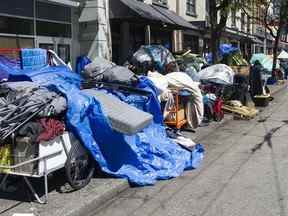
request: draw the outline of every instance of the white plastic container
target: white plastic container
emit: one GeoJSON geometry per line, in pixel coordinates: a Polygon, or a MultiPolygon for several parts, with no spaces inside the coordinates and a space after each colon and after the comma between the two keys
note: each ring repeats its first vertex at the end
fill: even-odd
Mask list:
{"type": "MultiPolygon", "coordinates": [[[[63,145],[65,145],[68,152],[69,152],[71,148],[71,144],[70,140],[69,135],[66,131],[63,135],[57,137],[53,140],[47,142],[43,142],[39,144],[39,157],[44,157],[55,153],[61,151],[60,153],[55,155],[48,158],[46,158],[47,174],[57,170],[63,168],[67,159],[67,156],[64,148],[63,145]]],[[[44,175],[45,170],[45,166],[44,159],[39,160],[38,169],[38,175],[44,175]]]]}

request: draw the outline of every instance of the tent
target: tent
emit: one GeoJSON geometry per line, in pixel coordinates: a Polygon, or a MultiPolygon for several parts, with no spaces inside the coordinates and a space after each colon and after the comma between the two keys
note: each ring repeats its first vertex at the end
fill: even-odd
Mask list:
{"type": "Polygon", "coordinates": [[[282,50],[282,51],[278,56],[277,58],[283,60],[288,60],[288,53],[286,51],[282,50]]]}

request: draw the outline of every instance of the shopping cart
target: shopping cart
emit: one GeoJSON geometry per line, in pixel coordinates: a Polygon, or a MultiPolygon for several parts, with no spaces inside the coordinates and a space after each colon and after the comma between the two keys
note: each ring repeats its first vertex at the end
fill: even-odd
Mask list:
{"type": "MultiPolygon", "coordinates": [[[[86,186],[90,181],[95,170],[95,162],[91,157],[87,150],[83,146],[78,139],[73,136],[73,134],[68,131],[52,140],[47,142],[42,142],[38,144],[34,153],[30,155],[25,152],[25,148],[29,146],[29,142],[26,143],[24,149],[20,150],[17,146],[17,137],[15,137],[16,130],[3,140],[0,140],[0,152],[1,154],[1,149],[6,148],[8,152],[6,162],[0,159],[0,189],[6,190],[5,189],[10,176],[15,176],[22,177],[35,198],[39,203],[44,204],[48,202],[48,175],[56,171],[64,168],[67,180],[72,189],[73,190],[77,190],[86,186]],[[31,182],[32,177],[39,180],[44,179],[44,197],[40,198],[39,193],[37,193],[31,182]],[[2,143],[10,143],[5,145],[2,143]]],[[[21,69],[21,49],[0,49],[0,57],[1,63],[9,64],[10,68],[14,68],[21,69]]]]}

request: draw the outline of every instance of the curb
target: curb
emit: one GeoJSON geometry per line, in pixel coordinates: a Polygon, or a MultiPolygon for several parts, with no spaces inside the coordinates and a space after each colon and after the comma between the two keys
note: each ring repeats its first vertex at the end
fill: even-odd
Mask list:
{"type": "Polygon", "coordinates": [[[105,190],[104,193],[98,194],[93,193],[85,197],[85,202],[81,203],[81,205],[76,207],[69,212],[61,215],[64,216],[68,216],[93,215],[91,214],[106,205],[104,204],[108,202],[111,200],[116,196],[130,187],[128,181],[126,180],[112,179],[109,183],[102,187],[102,190],[105,190]]]}
{"type": "Polygon", "coordinates": [[[288,81],[285,82],[285,83],[278,88],[273,91],[272,89],[271,94],[272,95],[274,95],[282,91],[283,90],[288,87],[288,81]]]}

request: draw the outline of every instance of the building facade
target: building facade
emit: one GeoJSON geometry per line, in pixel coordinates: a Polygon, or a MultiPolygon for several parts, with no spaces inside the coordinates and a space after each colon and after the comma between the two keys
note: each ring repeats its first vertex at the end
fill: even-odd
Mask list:
{"type": "MultiPolygon", "coordinates": [[[[122,63],[143,44],[160,44],[175,52],[189,49],[194,53],[208,52],[210,38],[208,14],[209,0],[83,0],[3,0],[4,4],[0,4],[0,47],[5,48],[35,47],[51,49],[57,52],[62,59],[74,62],[78,55],[88,55],[92,58],[99,56],[110,58],[113,50],[113,62],[122,63]]],[[[250,20],[244,12],[231,10],[223,36],[222,43],[231,43],[240,48],[244,56],[248,59],[252,53],[263,52],[272,53],[273,40],[261,23],[250,20]]],[[[288,48],[287,33],[281,37],[281,48],[288,48]]],[[[263,16],[263,8],[253,8],[254,16],[263,16]]]]}
{"type": "Polygon", "coordinates": [[[74,63],[78,55],[87,55],[92,59],[97,56],[101,56],[110,59],[109,39],[110,31],[108,12],[109,10],[108,0],[19,0],[1,0],[6,3],[0,5],[0,48],[30,48],[34,47],[54,50],[65,62],[70,62],[74,63]]]}
{"type": "Polygon", "coordinates": [[[198,28],[190,23],[181,15],[182,1],[168,0],[145,0],[141,1],[133,0],[110,0],[110,10],[113,54],[113,60],[121,64],[143,44],[160,44],[172,51],[175,52],[183,50],[183,30],[189,30],[195,35],[199,35],[198,28]]]}
{"type": "Polygon", "coordinates": [[[5,3],[0,4],[0,43],[2,48],[13,48],[32,47],[47,48],[55,50],[59,55],[63,59],[67,62],[73,57],[73,53],[76,53],[77,47],[73,45],[73,41],[77,40],[78,34],[74,24],[78,19],[74,16],[75,9],[78,5],[76,2],[64,1],[58,4],[56,0],[51,1],[29,0],[5,0],[5,3]]]}

